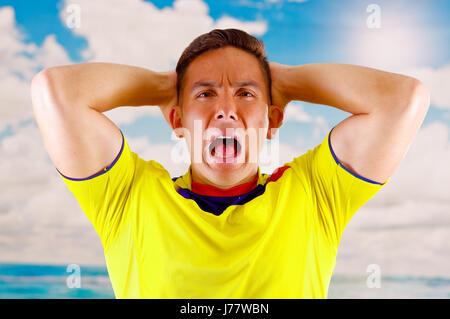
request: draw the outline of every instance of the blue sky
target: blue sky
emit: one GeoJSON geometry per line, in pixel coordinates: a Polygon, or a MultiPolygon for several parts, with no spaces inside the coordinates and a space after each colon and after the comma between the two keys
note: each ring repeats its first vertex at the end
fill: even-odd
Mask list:
{"type": "MultiPolygon", "coordinates": [[[[210,0],[204,2],[208,3],[210,16],[216,20],[225,14],[243,20],[265,20],[268,24],[268,32],[262,36],[270,59],[287,64],[297,64],[321,62],[333,62],[354,63],[345,53],[345,39],[365,25],[367,15],[364,10],[371,2],[381,5],[383,20],[385,11],[394,17],[382,22],[390,26],[407,27],[414,25],[423,32],[436,38],[435,46],[439,48],[434,54],[426,57],[419,62],[425,66],[437,67],[449,61],[450,33],[450,2],[444,0],[390,1],[376,1],[346,0],[340,1],[312,0],[301,3],[284,1],[268,2],[252,0],[230,1],[210,0]],[[398,16],[408,17],[410,23],[402,25],[401,21],[395,21],[398,16]]],[[[17,22],[23,28],[29,41],[40,45],[46,36],[52,33],[56,34],[58,40],[68,51],[74,62],[81,62],[80,49],[87,45],[84,39],[73,34],[57,16],[62,5],[62,1],[51,1],[1,0],[0,6],[14,6],[17,22]]],[[[172,6],[174,1],[170,0],[155,0],[150,2],[160,9],[172,6]]]]}
{"type": "MultiPolygon", "coordinates": [[[[384,1],[347,0],[337,1],[239,0],[235,1],[199,0],[154,0],[152,6],[139,0],[117,1],[113,7],[108,0],[79,0],[50,1],[0,0],[0,148],[0,157],[9,159],[0,163],[0,233],[1,261],[103,264],[104,260],[98,237],[87,220],[80,218],[81,210],[58,176],[46,152],[32,112],[29,88],[31,77],[42,68],[60,64],[99,61],[131,64],[161,70],[173,68],[181,51],[195,36],[208,31],[208,27],[230,23],[254,30],[255,35],[263,39],[269,60],[291,65],[332,62],[362,65],[417,77],[427,85],[431,92],[431,107],[410,151],[389,184],[358,214],[344,239],[343,261],[338,264],[338,272],[359,269],[364,276],[367,264],[380,263],[386,272],[449,276],[450,261],[444,251],[450,251],[450,241],[448,229],[450,204],[447,185],[450,178],[450,89],[450,0],[384,1]],[[82,28],[69,30],[61,16],[69,1],[80,4],[82,28]],[[379,29],[370,29],[367,25],[369,4],[379,5],[381,21],[379,29]]],[[[279,133],[280,139],[286,153],[298,155],[320,143],[331,128],[350,115],[333,107],[297,102],[288,106],[290,121],[285,122],[279,133]]],[[[168,159],[171,129],[153,106],[139,109],[124,108],[107,114],[123,131],[134,151],[144,158],[168,159]]]]}

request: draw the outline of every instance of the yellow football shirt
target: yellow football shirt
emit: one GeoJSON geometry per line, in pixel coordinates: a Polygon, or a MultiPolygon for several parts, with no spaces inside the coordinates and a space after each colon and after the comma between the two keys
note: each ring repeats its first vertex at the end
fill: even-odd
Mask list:
{"type": "Polygon", "coordinates": [[[380,184],[353,173],[341,165],[333,153],[330,141],[331,130],[322,143],[286,164],[271,175],[262,174],[258,168],[257,187],[247,194],[230,198],[210,198],[192,193],[190,169],[183,177],[172,179],[167,170],[155,161],[145,161],[131,151],[124,137],[121,150],[112,164],[103,171],[85,179],[75,179],[60,175],[95,228],[102,242],[110,280],[117,298],[326,298],[341,236],[345,227],[354,213],[387,183],[380,184]]]}

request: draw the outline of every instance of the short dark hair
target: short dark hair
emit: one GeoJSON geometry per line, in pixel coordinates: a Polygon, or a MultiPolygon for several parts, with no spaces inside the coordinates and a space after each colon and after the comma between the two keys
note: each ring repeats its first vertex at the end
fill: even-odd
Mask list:
{"type": "Polygon", "coordinates": [[[214,29],[214,30],[199,36],[191,42],[187,48],[183,52],[179,59],[176,67],[177,79],[177,103],[180,103],[180,95],[183,87],[182,86],[186,71],[191,62],[197,57],[203,53],[228,46],[239,48],[255,56],[258,60],[265,76],[268,91],[269,103],[271,104],[272,99],[271,92],[271,78],[270,69],[265,52],[263,41],[252,36],[244,31],[236,29],[214,29]]]}

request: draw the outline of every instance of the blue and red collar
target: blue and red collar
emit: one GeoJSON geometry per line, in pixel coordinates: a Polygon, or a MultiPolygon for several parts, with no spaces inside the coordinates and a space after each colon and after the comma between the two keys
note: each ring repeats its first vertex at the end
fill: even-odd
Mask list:
{"type": "Polygon", "coordinates": [[[260,175],[256,174],[252,181],[232,187],[231,188],[223,189],[213,186],[205,184],[198,183],[192,180],[191,183],[191,191],[197,194],[201,195],[219,197],[229,197],[242,195],[247,193],[251,191],[257,187],[258,183],[259,176],[260,175]]]}
{"type": "Polygon", "coordinates": [[[226,208],[232,205],[242,205],[251,200],[263,194],[265,190],[267,183],[277,181],[283,174],[285,170],[289,168],[289,166],[282,166],[275,170],[271,175],[261,174],[259,167],[256,177],[251,181],[228,189],[222,189],[209,185],[202,184],[191,181],[191,167],[185,175],[177,178],[173,178],[175,188],[178,193],[185,198],[194,200],[203,211],[211,213],[218,216],[222,214],[226,208]]]}

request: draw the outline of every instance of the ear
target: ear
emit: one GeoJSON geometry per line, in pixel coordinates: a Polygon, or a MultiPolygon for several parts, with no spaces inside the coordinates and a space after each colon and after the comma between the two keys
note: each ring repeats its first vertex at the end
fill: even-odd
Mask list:
{"type": "Polygon", "coordinates": [[[182,111],[180,106],[178,105],[173,105],[170,110],[169,115],[169,121],[172,128],[175,132],[178,138],[182,138],[183,137],[182,130],[183,127],[182,122],[182,111]]]}
{"type": "Polygon", "coordinates": [[[275,105],[270,105],[269,108],[268,114],[269,120],[269,124],[268,128],[267,137],[268,139],[272,139],[275,135],[278,130],[278,129],[282,124],[283,120],[284,112],[283,108],[280,107],[275,105]]]}

